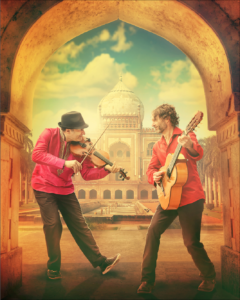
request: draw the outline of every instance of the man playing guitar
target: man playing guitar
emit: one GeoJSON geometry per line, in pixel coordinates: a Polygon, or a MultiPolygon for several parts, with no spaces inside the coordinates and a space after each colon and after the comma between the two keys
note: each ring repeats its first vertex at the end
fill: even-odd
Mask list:
{"type": "Polygon", "coordinates": [[[196,162],[202,158],[203,154],[203,149],[198,143],[195,133],[191,132],[186,136],[181,136],[183,131],[177,127],[179,122],[179,118],[173,106],[167,104],[163,104],[155,109],[152,114],[152,125],[158,133],[162,135],[159,141],[154,145],[153,150],[152,157],[147,170],[148,181],[156,187],[161,181],[165,173],[159,170],[165,163],[167,155],[174,152],[179,143],[182,147],[181,152],[187,161],[188,177],[186,184],[183,186],[180,205],[177,209],[164,210],[159,204],[153,217],[147,233],[145,249],[143,256],[141,285],[138,289],[138,293],[151,293],[155,280],[155,271],[161,235],[170,225],[178,215],[182,230],[184,243],[194,262],[200,272],[202,282],[198,288],[199,291],[209,292],[213,291],[215,284],[215,269],[206,252],[203,245],[200,240],[201,221],[205,197],[197,170],[196,162]]]}

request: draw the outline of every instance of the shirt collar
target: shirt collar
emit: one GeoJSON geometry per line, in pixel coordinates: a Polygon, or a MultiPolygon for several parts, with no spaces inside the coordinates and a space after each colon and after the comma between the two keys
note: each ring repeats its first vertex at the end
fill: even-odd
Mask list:
{"type": "MultiPolygon", "coordinates": [[[[181,135],[183,131],[179,128],[177,127],[175,127],[173,131],[173,133],[170,139],[174,136],[177,135],[181,135]]],[[[162,142],[164,138],[164,137],[162,134],[161,139],[162,142]]]]}

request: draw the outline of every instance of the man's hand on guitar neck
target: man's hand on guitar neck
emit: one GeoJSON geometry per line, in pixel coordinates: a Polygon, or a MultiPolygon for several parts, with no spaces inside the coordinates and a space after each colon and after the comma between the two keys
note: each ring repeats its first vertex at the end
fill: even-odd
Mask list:
{"type": "Polygon", "coordinates": [[[159,171],[154,173],[153,174],[153,178],[154,182],[158,183],[156,184],[160,183],[160,182],[162,178],[165,173],[165,171],[159,171]]]}
{"type": "Polygon", "coordinates": [[[178,143],[183,146],[183,147],[187,149],[187,150],[191,156],[196,157],[199,155],[197,151],[193,148],[193,143],[190,137],[188,136],[181,136],[179,137],[178,138],[178,143]]]}

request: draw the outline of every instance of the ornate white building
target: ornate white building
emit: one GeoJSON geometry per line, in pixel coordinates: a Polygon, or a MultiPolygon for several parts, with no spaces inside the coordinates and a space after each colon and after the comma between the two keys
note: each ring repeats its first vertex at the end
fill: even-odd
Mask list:
{"type": "Polygon", "coordinates": [[[142,128],[142,124],[144,116],[144,107],[140,99],[131,91],[125,86],[121,77],[116,86],[101,100],[98,106],[100,121],[100,133],[109,125],[109,126],[99,141],[96,148],[108,152],[110,156],[110,161],[115,162],[124,169],[128,176],[130,176],[130,180],[122,180],[119,173],[109,175],[101,180],[89,181],[84,181],[81,177],[81,175],[75,176],[74,180],[75,190],[79,200],[88,199],[136,199],[152,199],[157,197],[154,187],[147,182],[146,171],[152,155],[152,147],[159,138],[159,134],[156,134],[154,128],[142,128]]]}

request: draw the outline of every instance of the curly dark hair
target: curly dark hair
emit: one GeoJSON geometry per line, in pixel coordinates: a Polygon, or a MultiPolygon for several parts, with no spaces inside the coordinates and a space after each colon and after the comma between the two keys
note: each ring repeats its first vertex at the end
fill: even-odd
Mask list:
{"type": "Polygon", "coordinates": [[[173,127],[177,126],[179,123],[179,118],[178,114],[177,114],[174,106],[167,104],[162,104],[154,110],[153,110],[152,114],[155,120],[156,116],[159,116],[159,118],[163,118],[164,119],[168,117],[170,117],[170,121],[173,127]]]}

